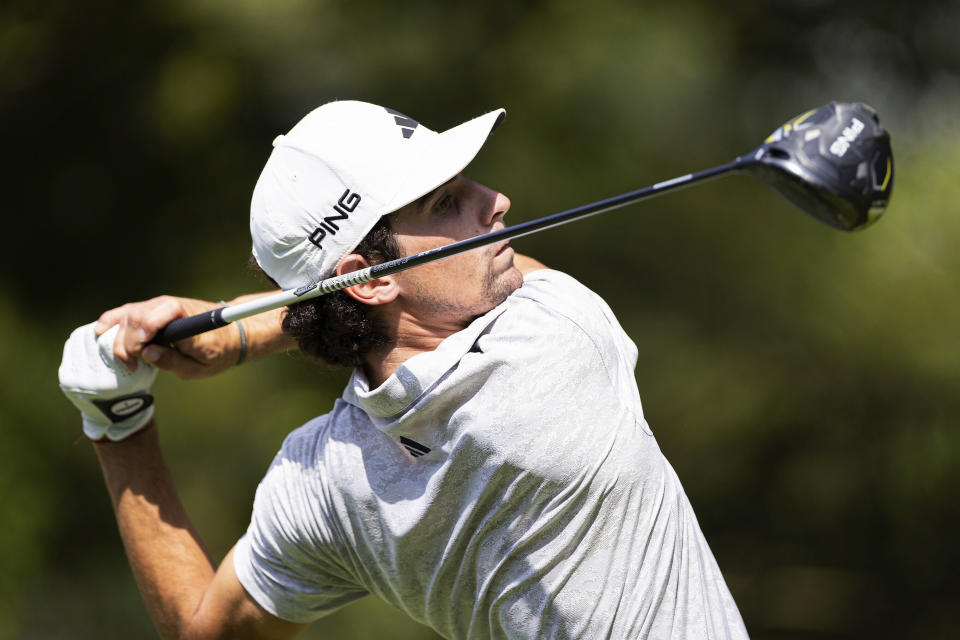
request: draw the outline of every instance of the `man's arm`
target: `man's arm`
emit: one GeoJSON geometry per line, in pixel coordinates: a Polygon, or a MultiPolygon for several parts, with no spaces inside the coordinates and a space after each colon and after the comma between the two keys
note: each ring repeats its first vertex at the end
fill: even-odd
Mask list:
{"type": "Polygon", "coordinates": [[[96,441],[94,445],[113,504],[121,537],[137,583],[153,620],[162,638],[201,638],[276,639],[292,637],[307,626],[278,619],[260,607],[247,593],[239,582],[234,571],[231,551],[216,569],[183,507],[161,454],[155,429],[152,424],[144,430],[120,442],[96,441]]]}
{"type": "MultiPolygon", "coordinates": [[[[139,357],[185,379],[209,377],[235,366],[241,356],[241,339],[240,326],[242,322],[245,340],[244,360],[251,360],[295,347],[295,342],[281,332],[282,309],[276,309],[178,342],[175,349],[148,344],[156,332],[174,319],[190,316],[218,307],[219,303],[169,296],[162,296],[146,301],[128,304],[104,312],[98,320],[95,330],[98,336],[114,325],[119,325],[119,332],[114,344],[114,355],[131,370],[136,370],[139,357]]],[[[272,291],[242,296],[229,303],[234,304],[269,295],[272,291]]]]}

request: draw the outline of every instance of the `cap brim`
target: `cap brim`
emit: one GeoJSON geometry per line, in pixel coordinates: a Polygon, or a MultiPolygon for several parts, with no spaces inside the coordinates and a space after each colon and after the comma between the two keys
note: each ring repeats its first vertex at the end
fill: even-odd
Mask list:
{"type": "Polygon", "coordinates": [[[384,213],[391,213],[412,202],[447,182],[466,168],[475,157],[486,141],[492,131],[498,126],[505,116],[505,109],[498,109],[468,121],[433,137],[422,145],[420,156],[415,165],[409,168],[409,172],[396,196],[386,205],[384,213]]]}

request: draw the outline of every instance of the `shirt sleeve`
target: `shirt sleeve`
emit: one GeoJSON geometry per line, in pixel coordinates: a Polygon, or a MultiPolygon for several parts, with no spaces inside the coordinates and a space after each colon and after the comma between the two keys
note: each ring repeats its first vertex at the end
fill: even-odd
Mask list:
{"type": "Polygon", "coordinates": [[[311,423],[290,434],[257,489],[251,520],[247,531],[234,548],[234,565],[239,581],[252,598],[271,614],[291,622],[308,623],[320,618],[368,593],[350,573],[339,556],[331,532],[333,528],[323,504],[322,475],[317,462],[317,425],[311,423]]]}

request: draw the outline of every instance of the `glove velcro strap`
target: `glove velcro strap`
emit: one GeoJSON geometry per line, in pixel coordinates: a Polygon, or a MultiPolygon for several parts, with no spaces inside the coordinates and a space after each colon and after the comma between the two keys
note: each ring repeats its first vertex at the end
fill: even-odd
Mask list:
{"type": "Polygon", "coordinates": [[[109,399],[96,399],[90,398],[89,401],[107,418],[113,423],[117,423],[126,420],[150,407],[155,400],[149,392],[143,391],[109,399]]]}

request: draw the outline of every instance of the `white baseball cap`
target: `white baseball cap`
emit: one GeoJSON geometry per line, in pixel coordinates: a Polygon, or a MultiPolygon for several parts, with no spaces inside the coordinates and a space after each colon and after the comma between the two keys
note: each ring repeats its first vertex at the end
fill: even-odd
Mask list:
{"type": "Polygon", "coordinates": [[[262,269],[285,290],[313,283],[334,274],[340,260],[354,250],[383,215],[396,211],[453,178],[467,166],[505,115],[504,109],[495,110],[439,134],[416,121],[392,109],[357,101],[339,101],[326,104],[308,114],[286,134],[276,137],[271,154],[259,178],[252,197],[250,223],[254,257],[262,269]]]}

